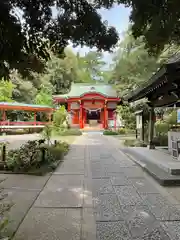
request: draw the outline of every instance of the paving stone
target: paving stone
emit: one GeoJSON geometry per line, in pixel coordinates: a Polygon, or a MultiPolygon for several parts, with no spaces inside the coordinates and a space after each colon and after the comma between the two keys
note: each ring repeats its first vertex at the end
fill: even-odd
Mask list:
{"type": "Polygon", "coordinates": [[[105,171],[101,171],[95,170],[96,171],[92,171],[92,178],[95,179],[108,178],[107,173],[105,171]]]}
{"type": "Polygon", "coordinates": [[[158,227],[153,228],[150,232],[149,229],[146,230],[141,237],[133,238],[133,240],[174,240],[170,238],[169,237],[162,228],[158,226],[158,227]]]}
{"type": "Polygon", "coordinates": [[[120,185],[118,186],[128,185],[132,185],[132,182],[128,178],[123,175],[125,174],[120,173],[122,174],[118,174],[118,176],[112,176],[111,178],[111,182],[113,186],[120,185]]]}
{"type": "Polygon", "coordinates": [[[178,221],[170,221],[166,222],[162,222],[161,225],[162,227],[169,237],[170,240],[179,240],[180,238],[180,222],[178,221]]]}
{"type": "Polygon", "coordinates": [[[142,169],[139,167],[123,167],[125,168],[120,168],[122,169],[122,173],[124,173],[126,177],[131,178],[137,178],[144,177],[144,173],[142,169]]]}
{"type": "Polygon", "coordinates": [[[166,220],[173,221],[173,220],[175,221],[180,220],[180,211],[176,206],[171,204],[167,199],[163,197],[159,194],[147,194],[144,201],[146,202],[150,210],[157,220],[161,220],[166,221],[166,220]]]}
{"type": "Polygon", "coordinates": [[[92,208],[83,208],[82,221],[82,233],[81,240],[96,240],[96,225],[94,217],[93,210],[92,208]]]}
{"type": "Polygon", "coordinates": [[[38,191],[27,191],[23,190],[23,191],[11,189],[5,189],[3,192],[3,194],[7,195],[3,201],[1,201],[1,205],[3,203],[8,203],[13,205],[7,215],[9,220],[8,224],[1,232],[3,235],[11,237],[15,232],[29,209],[39,193],[38,191]]]}
{"type": "Polygon", "coordinates": [[[157,193],[159,192],[157,188],[145,179],[143,178],[133,178],[135,179],[131,179],[131,181],[135,187],[136,187],[139,194],[150,193],[157,193]]]}
{"type": "Polygon", "coordinates": [[[126,220],[127,224],[133,238],[134,240],[134,238],[143,236],[144,232],[146,232],[146,231],[150,233],[157,225],[157,224],[154,217],[149,210],[147,206],[136,206],[138,207],[130,206],[124,206],[122,209],[124,220],[126,220]]]}
{"type": "Polygon", "coordinates": [[[82,207],[83,203],[84,192],[83,183],[83,177],[74,175],[73,176],[69,175],[53,175],[43,190],[40,194],[35,203],[35,206],[42,207],[82,207]]]}
{"type": "Polygon", "coordinates": [[[14,188],[27,190],[28,189],[33,190],[33,188],[36,192],[36,190],[40,190],[45,184],[49,177],[50,176],[40,176],[17,174],[8,174],[6,180],[0,183],[0,187],[7,188],[14,188]]]}
{"type": "Polygon", "coordinates": [[[106,178],[108,179],[93,179],[92,181],[92,185],[93,195],[95,195],[95,196],[99,194],[106,193],[115,193],[113,187],[112,187],[110,179],[106,178]]]}
{"type": "Polygon", "coordinates": [[[98,222],[97,225],[97,240],[131,240],[131,237],[129,232],[126,226],[125,222],[121,221],[117,221],[119,222],[98,222]]]}
{"type": "Polygon", "coordinates": [[[136,191],[136,189],[132,186],[114,186],[115,191],[117,195],[121,205],[135,205],[139,204],[138,205],[142,204],[142,199],[138,194],[136,191]]]}
{"type": "Polygon", "coordinates": [[[95,210],[94,208],[95,216],[96,220],[99,221],[109,221],[122,220],[121,213],[121,207],[120,207],[118,199],[116,195],[114,194],[104,194],[99,196],[95,199],[94,204],[95,210]]]}
{"type": "Polygon", "coordinates": [[[32,208],[22,223],[15,236],[12,240],[47,240],[60,240],[58,239],[66,240],[64,239],[71,240],[80,240],[80,235],[81,221],[80,210],[71,209],[67,209],[37,208],[32,208]]]}

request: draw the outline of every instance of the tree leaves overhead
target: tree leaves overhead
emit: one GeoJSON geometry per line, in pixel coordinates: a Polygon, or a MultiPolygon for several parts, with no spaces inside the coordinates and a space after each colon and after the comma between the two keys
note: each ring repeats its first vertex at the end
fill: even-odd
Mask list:
{"type": "MultiPolygon", "coordinates": [[[[8,75],[9,68],[20,67],[19,65],[25,57],[28,58],[29,54],[47,60],[49,56],[47,49],[49,46],[55,53],[61,53],[71,40],[76,45],[87,45],[91,47],[96,47],[100,50],[105,50],[109,51],[112,47],[114,47],[118,40],[118,35],[114,27],[108,27],[106,23],[103,23],[100,16],[97,12],[94,2],[92,4],[85,0],[28,0],[1,0],[0,5],[0,66],[3,70],[4,75],[8,75]],[[55,12],[58,14],[53,14],[55,12]]],[[[99,7],[101,5],[99,1],[99,7]]]]}
{"type": "MultiPolygon", "coordinates": [[[[180,1],[176,0],[164,0],[154,1],[148,0],[144,1],[140,0],[130,0],[132,9],[130,19],[133,23],[132,27],[132,31],[135,38],[143,35],[145,37],[146,45],[151,53],[155,53],[156,54],[161,52],[166,44],[174,42],[178,44],[180,43],[180,10],[179,12],[180,6],[180,1]]],[[[123,2],[125,1],[120,1],[123,2]]]]}
{"type": "Polygon", "coordinates": [[[115,84],[117,89],[122,97],[125,93],[141,85],[143,82],[148,81],[154,71],[156,71],[159,65],[156,58],[149,55],[146,49],[145,50],[145,45],[142,38],[139,38],[135,40],[132,35],[130,29],[126,34],[124,40],[120,43],[119,48],[114,58],[114,68],[112,72],[112,77],[109,83],[115,84]]]}

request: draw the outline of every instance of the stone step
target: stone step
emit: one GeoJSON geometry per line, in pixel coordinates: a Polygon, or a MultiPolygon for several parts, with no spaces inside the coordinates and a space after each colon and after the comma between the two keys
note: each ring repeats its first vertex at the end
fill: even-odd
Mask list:
{"type": "MultiPolygon", "coordinates": [[[[155,162],[145,161],[145,157],[144,157],[132,149],[134,148],[124,148],[120,150],[124,151],[123,152],[140,166],[149,174],[155,179],[163,186],[169,186],[180,185],[180,175],[174,175],[169,171],[166,170],[168,169],[159,165],[161,164],[156,164],[155,162]]],[[[147,159],[147,156],[146,157],[147,159]]]]}

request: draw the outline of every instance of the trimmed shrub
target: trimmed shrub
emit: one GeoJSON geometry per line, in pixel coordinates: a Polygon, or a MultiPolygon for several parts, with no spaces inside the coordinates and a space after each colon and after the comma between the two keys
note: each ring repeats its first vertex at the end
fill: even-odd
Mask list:
{"type": "Polygon", "coordinates": [[[118,132],[117,132],[110,130],[105,130],[103,133],[103,135],[118,135],[118,132]]]}
{"type": "MultiPolygon", "coordinates": [[[[43,166],[46,165],[52,164],[54,162],[61,160],[64,156],[69,150],[69,146],[67,143],[63,142],[56,142],[56,144],[50,144],[52,145],[42,143],[39,139],[34,141],[29,141],[25,144],[20,147],[20,149],[10,150],[7,155],[6,165],[6,169],[15,172],[28,172],[32,170],[39,169],[43,166]]],[[[50,167],[48,171],[52,170],[50,167]]]]}
{"type": "Polygon", "coordinates": [[[59,135],[64,136],[78,136],[82,135],[82,133],[79,129],[75,129],[71,128],[70,129],[66,129],[63,131],[59,131],[59,135]]]}
{"type": "Polygon", "coordinates": [[[125,128],[122,128],[118,129],[118,134],[123,135],[127,134],[126,133],[126,129],[125,128]]]}
{"type": "Polygon", "coordinates": [[[124,145],[130,147],[147,147],[147,144],[143,142],[139,141],[136,139],[127,139],[125,140],[124,141],[124,145]]]}

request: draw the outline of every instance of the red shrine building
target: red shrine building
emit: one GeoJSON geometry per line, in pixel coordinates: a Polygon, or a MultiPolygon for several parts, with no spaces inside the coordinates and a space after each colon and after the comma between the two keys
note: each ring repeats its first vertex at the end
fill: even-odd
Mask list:
{"type": "Polygon", "coordinates": [[[78,83],[76,84],[72,84],[70,92],[66,94],[62,95],[54,95],[53,98],[54,102],[57,106],[60,105],[65,105],[67,110],[69,114],[69,122],[72,127],[78,127],[82,129],[88,127],[104,128],[105,129],[109,127],[115,127],[116,123],[116,115],[115,110],[118,104],[120,104],[121,100],[117,95],[116,90],[110,85],[95,84],[95,85],[82,84],[78,83]]]}

